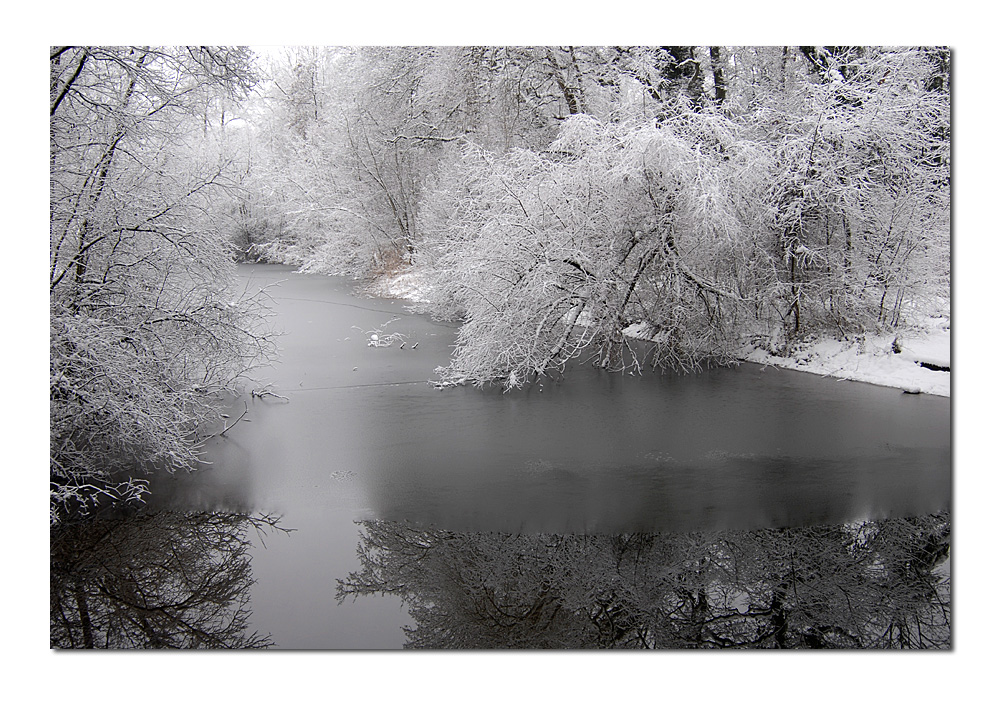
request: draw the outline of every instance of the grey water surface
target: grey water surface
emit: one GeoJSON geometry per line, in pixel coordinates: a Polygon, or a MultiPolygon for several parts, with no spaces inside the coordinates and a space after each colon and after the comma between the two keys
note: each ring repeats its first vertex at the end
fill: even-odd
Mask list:
{"type": "Polygon", "coordinates": [[[232,404],[230,422],[247,408],[247,416],[223,437],[212,438],[203,456],[212,464],[192,474],[161,476],[152,481],[151,509],[256,511],[280,514],[288,535],[275,531],[253,546],[252,627],[269,633],[279,648],[398,648],[411,618],[394,595],[335,601],[336,583],[358,567],[359,521],[396,521],[451,531],[574,534],[667,533],[814,526],[877,518],[915,516],[951,508],[950,400],[901,394],[898,390],[746,364],[689,376],[654,374],[632,377],[597,371],[582,361],[562,378],[507,393],[466,387],[438,389],[428,384],[436,367],[447,363],[457,328],[408,311],[406,302],[356,296],[354,283],[337,278],[302,275],[282,266],[244,266],[240,274],[250,287],[271,285],[281,362],[258,373],[257,390],[264,386],[286,398],[245,396],[232,404]],[[401,336],[392,346],[370,347],[371,333],[401,336]]]}

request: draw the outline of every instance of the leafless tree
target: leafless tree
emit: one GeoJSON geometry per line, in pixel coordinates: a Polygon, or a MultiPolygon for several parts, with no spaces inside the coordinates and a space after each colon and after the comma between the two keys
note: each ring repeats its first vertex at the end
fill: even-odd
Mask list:
{"type": "Polygon", "coordinates": [[[59,47],[51,52],[50,176],[50,448],[53,520],[65,506],[86,505],[104,494],[133,499],[142,494],[142,481],[131,477],[153,467],[190,468],[197,462],[198,439],[217,424],[221,393],[234,392],[239,377],[271,356],[274,348],[264,323],[264,297],[257,292],[236,288],[232,250],[214,222],[227,179],[225,159],[218,161],[216,145],[205,150],[201,116],[207,106],[228,94],[242,93],[252,81],[246,50],[209,47],[59,47]]]}

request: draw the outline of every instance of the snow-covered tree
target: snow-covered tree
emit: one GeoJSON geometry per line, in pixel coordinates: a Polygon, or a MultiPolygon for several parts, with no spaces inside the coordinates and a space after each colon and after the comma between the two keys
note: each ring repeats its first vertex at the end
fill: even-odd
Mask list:
{"type": "Polygon", "coordinates": [[[778,309],[790,336],[809,326],[855,331],[898,324],[907,295],[946,294],[950,242],[949,165],[949,94],[928,84],[934,73],[927,51],[916,49],[849,49],[836,56],[825,52],[818,80],[813,72],[789,81],[796,90],[794,100],[765,107],[743,120],[747,135],[770,148],[773,165],[766,171],[760,197],[774,213],[765,229],[754,230],[762,238],[770,237],[781,263],[781,301],[778,309]]]}
{"type": "Polygon", "coordinates": [[[730,359],[741,344],[761,339],[781,349],[808,333],[855,334],[900,325],[907,302],[921,296],[946,297],[949,246],[948,95],[937,50],[850,49],[809,57],[801,49],[715,50],[715,58],[731,57],[736,68],[723,103],[707,104],[703,93],[689,94],[695,75],[675,88],[679,76],[664,49],[619,49],[608,55],[622,70],[615,97],[616,111],[604,120],[577,112],[561,122],[558,138],[545,149],[515,149],[506,154],[472,145],[444,159],[422,208],[423,235],[417,256],[437,271],[434,311],[463,320],[454,360],[442,371],[447,381],[519,385],[535,375],[562,368],[567,360],[587,349],[598,364],[613,369],[641,369],[643,362],[628,335],[651,338],[654,364],[689,371],[706,361],[730,359]]]}
{"type": "Polygon", "coordinates": [[[711,147],[724,142],[736,154],[735,128],[726,119],[691,112],[656,123],[629,124],[604,123],[582,114],[567,120],[557,141],[544,154],[519,149],[501,157],[472,148],[454,169],[458,176],[438,187],[437,209],[452,208],[427,231],[426,246],[436,268],[434,309],[463,319],[456,356],[443,375],[449,381],[519,385],[532,376],[558,370],[584,349],[591,349],[600,367],[640,370],[644,362],[623,333],[629,327],[654,342],[654,364],[690,371],[709,359],[730,359],[740,326],[752,309],[756,268],[767,266],[761,250],[747,240],[733,198],[740,190],[726,157],[711,147]]]}
{"type": "Polygon", "coordinates": [[[560,367],[586,349],[605,368],[638,370],[647,362],[633,336],[651,339],[651,364],[689,371],[708,361],[730,359],[741,344],[754,341],[778,351],[813,333],[847,336],[904,325],[912,305],[947,304],[950,243],[948,49],[937,48],[630,46],[489,47],[298,48],[273,69],[274,83],[254,121],[253,162],[241,184],[238,232],[245,248],[319,272],[368,277],[392,274],[414,263],[437,275],[433,311],[464,321],[455,358],[444,371],[447,380],[515,384],[560,367]]]}
{"type": "Polygon", "coordinates": [[[197,435],[217,419],[218,404],[213,395],[233,388],[239,375],[265,359],[271,349],[261,325],[260,298],[235,289],[232,250],[215,221],[226,176],[215,146],[207,145],[202,116],[209,98],[244,88],[251,82],[245,51],[223,48],[53,47],[51,55],[50,206],[50,461],[54,518],[63,505],[85,504],[113,490],[128,498],[142,492],[131,476],[154,467],[189,468],[197,462],[197,435]]]}

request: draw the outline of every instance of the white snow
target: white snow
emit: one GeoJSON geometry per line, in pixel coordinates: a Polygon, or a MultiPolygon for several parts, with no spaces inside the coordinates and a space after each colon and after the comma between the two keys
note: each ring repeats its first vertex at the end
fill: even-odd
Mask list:
{"type": "Polygon", "coordinates": [[[932,364],[939,367],[946,367],[950,369],[950,334],[943,333],[924,339],[917,339],[905,342],[902,354],[911,358],[917,363],[922,362],[932,364]]]}
{"type": "Polygon", "coordinates": [[[380,278],[369,285],[365,288],[366,293],[374,296],[407,299],[416,302],[428,302],[427,291],[430,287],[425,275],[421,270],[412,268],[395,276],[380,278]]]}
{"type": "Polygon", "coordinates": [[[781,357],[747,346],[740,355],[745,361],[803,371],[846,380],[851,380],[898,388],[908,391],[950,397],[951,375],[950,371],[936,371],[921,366],[920,361],[950,369],[950,329],[938,329],[915,334],[915,338],[900,337],[901,353],[893,353],[894,335],[868,335],[859,340],[839,341],[832,339],[820,339],[808,344],[801,345],[788,357],[781,357]]]}

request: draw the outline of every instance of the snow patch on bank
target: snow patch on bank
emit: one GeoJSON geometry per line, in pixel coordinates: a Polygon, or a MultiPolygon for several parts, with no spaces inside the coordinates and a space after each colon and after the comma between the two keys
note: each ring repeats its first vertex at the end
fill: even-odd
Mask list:
{"type": "MultiPolygon", "coordinates": [[[[883,335],[864,335],[844,341],[828,338],[820,338],[796,344],[789,356],[775,355],[748,343],[736,356],[742,361],[801,371],[846,380],[863,382],[901,389],[911,393],[922,393],[950,397],[950,322],[946,317],[929,321],[925,329],[917,332],[883,335]],[[944,370],[936,370],[926,367],[922,363],[944,370]]],[[[623,331],[624,335],[637,339],[656,341],[656,336],[647,323],[635,323],[623,331]]]]}
{"type": "Polygon", "coordinates": [[[366,293],[373,296],[405,299],[417,302],[429,302],[428,293],[431,287],[426,275],[419,269],[411,269],[394,276],[384,277],[374,281],[365,288],[366,293]]]}
{"type": "Polygon", "coordinates": [[[789,357],[779,357],[748,345],[739,355],[745,361],[839,378],[897,388],[913,393],[921,393],[950,397],[951,382],[950,330],[946,323],[937,329],[912,333],[912,337],[889,335],[869,335],[846,341],[824,338],[798,345],[789,357]],[[948,371],[934,370],[920,364],[927,363],[948,371]],[[897,354],[893,349],[896,340],[901,351],[897,354]]]}

